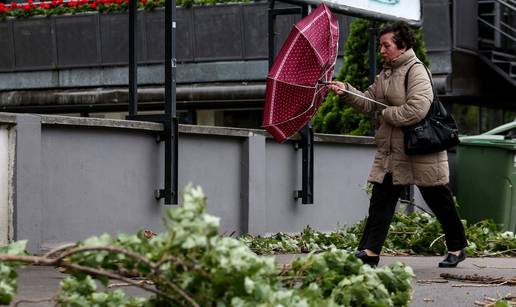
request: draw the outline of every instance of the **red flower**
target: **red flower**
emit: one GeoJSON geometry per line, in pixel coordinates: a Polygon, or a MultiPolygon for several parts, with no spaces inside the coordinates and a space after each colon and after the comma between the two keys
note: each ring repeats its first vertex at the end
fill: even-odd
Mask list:
{"type": "Polygon", "coordinates": [[[16,2],[12,2],[11,4],[11,8],[14,9],[18,8],[19,7],[17,3],[16,2]]]}
{"type": "Polygon", "coordinates": [[[89,5],[91,9],[94,9],[95,11],[97,4],[94,2],[89,5]]]}
{"type": "Polygon", "coordinates": [[[24,11],[30,11],[31,9],[31,5],[29,4],[24,4],[23,7],[24,11]]]}

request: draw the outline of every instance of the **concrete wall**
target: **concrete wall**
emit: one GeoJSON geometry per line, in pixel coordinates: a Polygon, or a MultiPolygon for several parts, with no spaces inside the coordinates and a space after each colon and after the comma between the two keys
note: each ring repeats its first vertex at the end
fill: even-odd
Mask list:
{"type": "MultiPolygon", "coordinates": [[[[64,243],[103,233],[132,232],[145,228],[161,232],[163,212],[168,207],[154,198],[154,191],[163,187],[163,144],[156,142],[156,136],[163,129],[161,124],[130,121],[31,115],[0,114],[0,211],[1,241],[30,239],[29,251],[40,252],[64,243]],[[10,160],[15,161],[13,171],[5,176],[10,160]],[[8,207],[14,208],[14,218],[9,218],[8,207]],[[10,235],[7,229],[14,229],[10,235]]],[[[353,224],[364,217],[367,211],[368,199],[363,189],[374,153],[372,138],[323,135],[315,135],[315,200],[313,205],[304,205],[293,197],[294,191],[301,188],[301,151],[295,150],[292,142],[277,144],[262,131],[198,126],[180,126],[179,153],[179,186],[183,187],[189,182],[202,186],[208,198],[208,212],[222,218],[221,232],[241,234],[249,232],[255,234],[301,231],[306,225],[325,231],[334,230],[338,225],[353,224]]]]}
{"type": "Polygon", "coordinates": [[[9,126],[7,125],[0,125],[0,191],[3,191],[0,194],[0,245],[4,245],[8,242],[9,232],[10,217],[9,202],[9,173],[10,175],[9,164],[9,126]]]}

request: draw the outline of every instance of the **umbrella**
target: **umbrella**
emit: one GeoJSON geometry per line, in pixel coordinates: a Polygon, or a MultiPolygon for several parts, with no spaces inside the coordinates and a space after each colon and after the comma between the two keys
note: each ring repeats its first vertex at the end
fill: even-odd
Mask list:
{"type": "Polygon", "coordinates": [[[314,10],[307,16],[295,24],[293,28],[281,49],[267,76],[266,93],[263,117],[263,126],[278,142],[282,142],[302,128],[312,117],[322,102],[328,91],[326,83],[332,80],[338,47],[339,29],[337,20],[325,5],[321,4],[318,8],[314,10]]]}

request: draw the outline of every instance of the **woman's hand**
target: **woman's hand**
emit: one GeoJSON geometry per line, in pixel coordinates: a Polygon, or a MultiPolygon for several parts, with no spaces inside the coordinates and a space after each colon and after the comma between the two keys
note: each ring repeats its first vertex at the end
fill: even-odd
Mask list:
{"type": "Polygon", "coordinates": [[[347,90],[347,86],[346,83],[339,81],[331,81],[328,86],[331,91],[332,91],[339,96],[340,96],[346,93],[345,92],[344,90],[347,90]]]}

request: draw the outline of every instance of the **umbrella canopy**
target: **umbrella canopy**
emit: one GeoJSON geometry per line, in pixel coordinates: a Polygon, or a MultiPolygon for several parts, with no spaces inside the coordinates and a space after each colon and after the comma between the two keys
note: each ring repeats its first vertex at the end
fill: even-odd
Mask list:
{"type": "Polygon", "coordinates": [[[325,83],[332,80],[338,47],[339,28],[337,20],[325,5],[321,4],[318,8],[314,10],[307,16],[295,24],[279,53],[267,76],[266,93],[263,118],[263,126],[278,142],[282,142],[302,128],[312,117],[322,102],[328,91],[325,83]]]}

